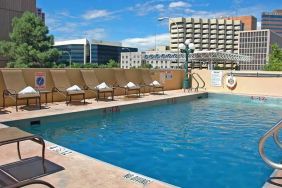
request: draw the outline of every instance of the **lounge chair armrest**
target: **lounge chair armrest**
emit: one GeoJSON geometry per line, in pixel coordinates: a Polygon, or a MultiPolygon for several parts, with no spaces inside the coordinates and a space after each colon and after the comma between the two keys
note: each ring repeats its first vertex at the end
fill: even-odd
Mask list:
{"type": "Polygon", "coordinates": [[[61,87],[53,87],[52,90],[53,91],[65,92],[67,88],[61,87]]]}
{"type": "Polygon", "coordinates": [[[3,94],[8,95],[16,95],[17,93],[17,91],[12,89],[5,89],[3,92],[3,94]]]}

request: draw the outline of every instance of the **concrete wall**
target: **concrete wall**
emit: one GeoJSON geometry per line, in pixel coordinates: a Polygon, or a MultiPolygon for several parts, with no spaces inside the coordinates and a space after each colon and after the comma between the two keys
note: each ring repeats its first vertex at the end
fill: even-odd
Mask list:
{"type": "MultiPolygon", "coordinates": [[[[270,96],[275,96],[282,97],[282,77],[242,77],[236,76],[237,84],[236,88],[234,90],[230,90],[226,85],[225,81],[226,79],[226,75],[223,79],[223,86],[221,87],[212,87],[211,84],[211,71],[209,70],[193,70],[195,71],[192,71],[197,73],[203,78],[206,83],[206,90],[210,92],[218,92],[231,93],[242,94],[270,96]]],[[[251,73],[278,74],[282,74],[282,72],[278,72],[254,71],[241,71],[237,73],[251,73]]],[[[227,73],[230,73],[230,71],[223,71],[223,75],[227,73]]],[[[193,81],[193,85],[195,86],[196,85],[195,81],[193,81]]]]}
{"type": "MultiPolygon", "coordinates": [[[[166,90],[171,90],[180,89],[182,86],[183,75],[183,71],[181,70],[163,71],[165,70],[151,70],[151,74],[154,79],[159,81],[164,84],[166,90]],[[165,74],[171,75],[173,76],[166,79],[165,74]]],[[[54,86],[54,85],[49,69],[22,69],[25,82],[30,86],[35,87],[35,74],[38,72],[44,72],[46,76],[46,89],[51,90],[54,86]]],[[[100,82],[104,82],[108,83],[112,85],[117,81],[115,81],[114,72],[118,69],[94,69],[96,75],[100,82]]],[[[84,81],[81,74],[80,69],[66,69],[68,77],[72,85],[78,85],[83,87],[84,81]]],[[[129,70],[124,70],[126,77],[128,81],[132,81],[136,83],[140,83],[141,79],[139,69],[131,69],[129,70]]],[[[1,95],[0,100],[0,106],[2,106],[2,99],[3,89],[5,89],[5,85],[2,73],[0,68],[0,91],[1,95]]],[[[60,95],[55,93],[54,97],[54,101],[64,101],[64,98],[60,95]]],[[[123,95],[125,90],[120,89],[115,90],[115,95],[123,95]]],[[[95,93],[87,91],[86,96],[87,98],[91,98],[95,97],[95,93]]],[[[14,100],[8,99],[6,105],[14,105],[14,100]]],[[[48,94],[48,102],[51,102],[51,94],[48,94]]],[[[42,103],[45,99],[42,95],[42,103]]],[[[26,103],[23,100],[20,104],[26,103]]]]}

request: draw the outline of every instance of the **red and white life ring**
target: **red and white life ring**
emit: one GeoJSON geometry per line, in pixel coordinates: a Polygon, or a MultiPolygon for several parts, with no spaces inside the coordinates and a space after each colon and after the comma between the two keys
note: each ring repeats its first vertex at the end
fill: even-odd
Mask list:
{"type": "Polygon", "coordinates": [[[236,78],[232,75],[231,75],[227,77],[226,80],[226,84],[229,89],[234,89],[236,87],[237,83],[237,82],[236,78]]]}

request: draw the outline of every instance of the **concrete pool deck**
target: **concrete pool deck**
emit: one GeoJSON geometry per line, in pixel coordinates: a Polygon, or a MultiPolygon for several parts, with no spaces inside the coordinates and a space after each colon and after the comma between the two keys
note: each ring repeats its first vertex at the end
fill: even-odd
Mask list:
{"type": "MultiPolygon", "coordinates": [[[[71,154],[65,156],[53,151],[46,149],[46,159],[55,163],[65,168],[65,170],[49,175],[45,176],[39,179],[47,181],[57,187],[101,187],[105,188],[110,187],[121,187],[125,188],[130,187],[137,188],[146,187],[150,188],[161,187],[173,187],[173,186],[157,180],[148,179],[153,181],[145,186],[140,183],[134,182],[124,178],[124,176],[132,172],[112,165],[76,152],[72,152],[71,154]]],[[[31,118],[35,118],[45,116],[84,111],[90,110],[107,108],[117,106],[127,105],[162,100],[168,100],[174,98],[182,97],[206,93],[207,92],[185,93],[181,90],[176,90],[172,91],[166,91],[164,95],[146,95],[139,98],[125,98],[124,96],[116,97],[114,101],[95,101],[95,99],[87,99],[88,104],[84,105],[79,104],[67,105],[63,102],[48,103],[47,106],[40,110],[36,108],[24,109],[20,108],[19,112],[16,112],[15,107],[9,107],[0,110],[0,122],[10,121],[31,118]]],[[[16,144],[12,144],[8,145],[0,146],[0,165],[11,163],[19,160],[17,156],[16,144]]],[[[30,141],[24,141],[21,145],[22,154],[23,158],[37,156],[41,156],[41,146],[30,141]]],[[[47,141],[46,146],[53,146],[54,144],[47,141]]],[[[0,123],[0,128],[6,127],[5,125],[0,123]]]]}

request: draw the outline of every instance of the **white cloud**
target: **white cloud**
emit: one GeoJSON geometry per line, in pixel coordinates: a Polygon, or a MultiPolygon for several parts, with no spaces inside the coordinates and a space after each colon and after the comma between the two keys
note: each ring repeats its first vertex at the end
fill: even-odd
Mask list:
{"type": "Polygon", "coordinates": [[[186,2],[182,1],[175,1],[177,2],[172,2],[169,4],[169,8],[181,8],[190,7],[191,5],[186,2]]]}
{"type": "Polygon", "coordinates": [[[92,40],[92,39],[101,40],[105,39],[107,35],[106,34],[106,30],[103,28],[98,28],[94,29],[88,30],[84,32],[85,34],[84,36],[89,39],[92,40]]]}
{"type": "Polygon", "coordinates": [[[106,10],[92,10],[88,11],[84,14],[82,16],[84,19],[89,20],[100,18],[103,18],[108,17],[112,15],[112,13],[106,10]]]}
{"type": "Polygon", "coordinates": [[[261,21],[257,22],[257,29],[260,30],[261,28],[261,22],[259,22],[261,21]]]}
{"type": "Polygon", "coordinates": [[[153,49],[155,46],[155,40],[156,38],[156,42],[157,46],[164,45],[169,45],[169,34],[167,33],[163,34],[161,34],[154,36],[148,36],[141,38],[128,38],[121,41],[123,45],[123,46],[134,47],[140,48],[138,49],[142,51],[144,50],[153,49]]]}
{"type": "Polygon", "coordinates": [[[156,4],[157,1],[148,1],[144,3],[139,3],[134,5],[133,7],[129,7],[128,10],[134,12],[139,16],[144,16],[150,13],[155,12],[161,12],[165,11],[165,5],[160,3],[158,3],[156,4]]]}

